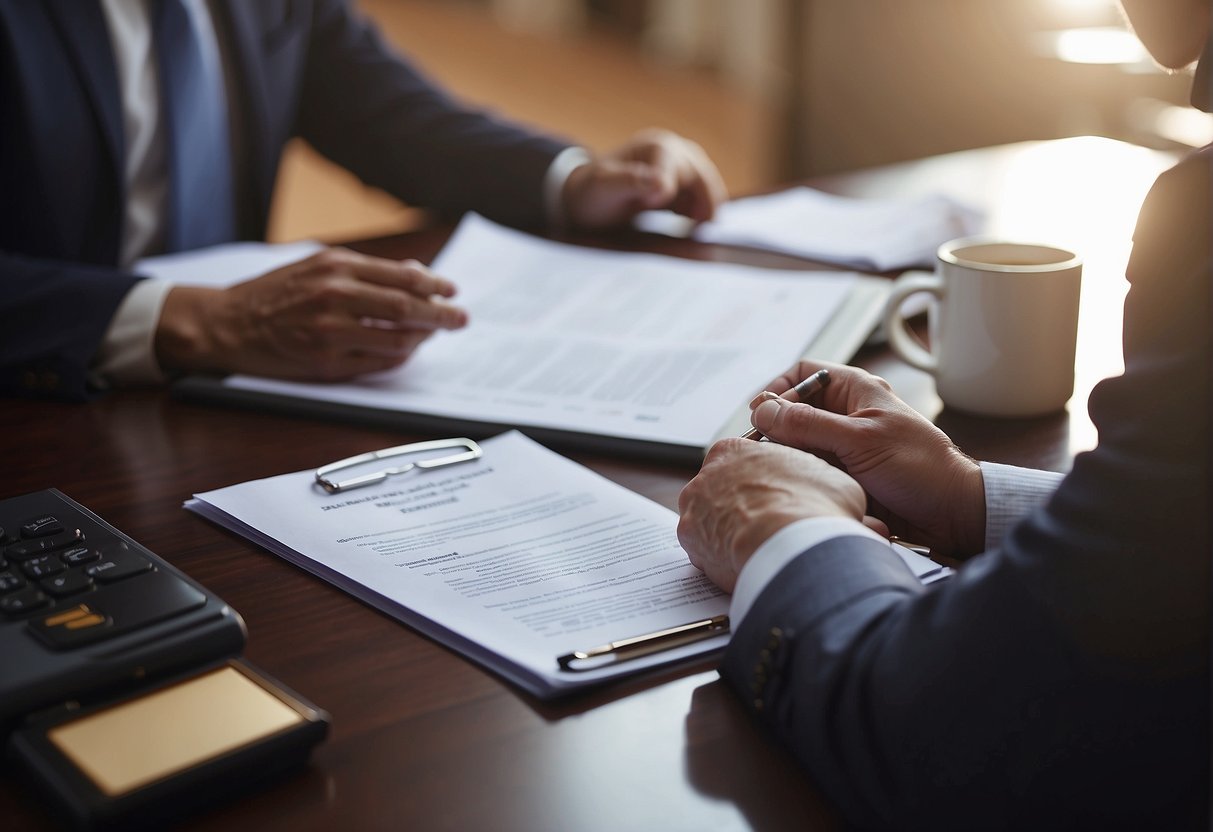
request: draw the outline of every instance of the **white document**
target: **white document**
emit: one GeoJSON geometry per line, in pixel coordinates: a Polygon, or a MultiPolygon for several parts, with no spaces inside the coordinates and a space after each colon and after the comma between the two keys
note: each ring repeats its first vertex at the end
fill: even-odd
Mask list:
{"type": "MultiPolygon", "coordinates": [[[[600,250],[552,242],[504,228],[475,215],[466,217],[432,267],[460,287],[455,301],[469,310],[471,324],[462,331],[437,333],[400,369],[347,383],[307,384],[235,375],[224,382],[229,388],[400,412],[655,442],[701,449],[710,444],[731,416],[769,380],[798,360],[859,284],[859,276],[832,272],[785,271],[688,260],[658,255],[600,250]]],[[[846,360],[870,330],[871,318],[847,354],[835,360],[846,360]]]]}
{"type": "MultiPolygon", "coordinates": [[[[602,477],[513,431],[482,443],[484,456],[475,461],[393,477],[378,485],[330,495],[315,485],[312,470],[249,482],[197,495],[185,507],[246,537],[497,672],[538,697],[549,696],[724,648],[726,635],[582,672],[562,671],[556,660],[561,655],[727,613],[730,599],[690,564],[676,537],[677,514],[602,477]]],[[[925,575],[940,569],[933,562],[902,549],[915,574],[925,575]]]]}
{"type": "Polygon", "coordinates": [[[646,212],[637,218],[637,226],[645,230],[677,236],[692,236],[699,241],[754,247],[867,270],[882,271],[933,264],[938,245],[949,240],[979,232],[982,218],[976,211],[942,195],[900,199],[859,199],[836,196],[802,186],[775,193],[733,200],[721,206],[714,220],[695,226],[669,212],[646,212]]]}
{"type": "Polygon", "coordinates": [[[253,242],[233,243],[138,260],[134,267],[135,273],[183,285],[199,285],[221,288],[241,282],[303,259],[323,249],[323,245],[314,241],[300,241],[283,244],[269,244],[253,242]]]}
{"type": "Polygon", "coordinates": [[[586,672],[560,671],[556,656],[728,612],[729,599],[689,563],[675,536],[676,514],[548,450],[515,431],[482,443],[484,456],[476,461],[394,477],[379,485],[330,495],[317,487],[309,470],[199,494],[186,507],[245,536],[494,670],[541,698],[723,647],[727,636],[586,672]]]}

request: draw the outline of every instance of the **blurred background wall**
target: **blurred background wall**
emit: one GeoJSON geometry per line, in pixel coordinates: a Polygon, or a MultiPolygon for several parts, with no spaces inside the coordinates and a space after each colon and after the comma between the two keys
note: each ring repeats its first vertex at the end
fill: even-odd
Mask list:
{"type": "MultiPolygon", "coordinates": [[[[642,127],[661,124],[698,140],[721,168],[731,192],[740,195],[801,177],[1003,142],[1095,134],[1156,146],[1198,145],[1213,140],[1211,122],[1184,109],[1189,77],[1157,71],[1127,33],[1113,0],[352,0],[382,27],[387,38],[458,96],[603,151],[642,127]]],[[[347,239],[402,230],[419,221],[419,216],[382,193],[371,191],[297,142],[286,159],[271,223],[272,239],[347,239]]]]}

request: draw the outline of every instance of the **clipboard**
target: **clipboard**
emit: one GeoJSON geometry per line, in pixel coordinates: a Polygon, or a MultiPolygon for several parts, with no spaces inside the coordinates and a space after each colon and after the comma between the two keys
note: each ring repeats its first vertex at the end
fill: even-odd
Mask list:
{"type": "Polygon", "coordinates": [[[688,562],[675,537],[676,514],[514,431],[479,443],[464,437],[420,442],[368,452],[311,468],[195,494],[185,508],[265,549],[541,699],[551,699],[687,661],[708,660],[726,647],[729,598],[688,562]],[[709,623],[701,628],[687,624],[692,617],[709,623]]]}

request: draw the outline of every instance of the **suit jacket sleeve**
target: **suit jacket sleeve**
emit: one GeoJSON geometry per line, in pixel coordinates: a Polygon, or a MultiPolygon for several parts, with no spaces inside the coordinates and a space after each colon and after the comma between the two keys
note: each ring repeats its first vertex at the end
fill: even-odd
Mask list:
{"type": "Polygon", "coordinates": [[[83,400],[96,391],[90,384],[88,368],[114,314],[129,290],[141,278],[109,269],[21,256],[0,251],[0,276],[5,288],[0,294],[0,320],[5,328],[0,340],[0,396],[41,397],[83,400]]]}
{"type": "Polygon", "coordinates": [[[365,181],[386,190],[407,202],[451,215],[471,210],[513,225],[541,225],[545,220],[542,180],[553,158],[569,144],[544,137],[455,102],[388,46],[374,26],[350,11],[342,0],[317,0],[300,95],[298,132],[321,152],[365,181]]]}
{"type": "Polygon", "coordinates": [[[1013,528],[1000,548],[977,557],[949,581],[920,592],[897,573],[885,546],[856,538],[836,538],[800,554],[764,589],[734,635],[721,671],[772,733],[791,749],[852,820],[864,826],[904,829],[1207,828],[1209,779],[1209,488],[1211,237],[1209,154],[1201,154],[1161,177],[1147,201],[1136,234],[1125,313],[1125,374],[1099,384],[1088,405],[1101,437],[1097,450],[1081,455],[1052,498],[1013,528]]]}

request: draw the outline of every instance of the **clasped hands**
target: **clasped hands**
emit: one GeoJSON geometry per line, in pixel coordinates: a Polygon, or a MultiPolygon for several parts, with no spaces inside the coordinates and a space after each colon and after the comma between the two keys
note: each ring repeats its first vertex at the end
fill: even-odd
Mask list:
{"type": "MultiPolygon", "coordinates": [[[[175,286],[166,298],[155,333],[155,353],[162,369],[179,372],[244,373],[297,380],[338,381],[402,365],[434,332],[461,328],[469,322],[466,311],[449,302],[457,288],[416,261],[397,262],[334,248],[226,289],[175,286]]],[[[727,194],[716,167],[697,144],[667,131],[647,129],[619,148],[571,171],[561,196],[566,223],[572,228],[603,230],[624,225],[639,211],[666,207],[699,221],[710,219],[727,194]]]]}
{"type": "Polygon", "coordinates": [[[710,448],[700,472],[680,493],[678,536],[692,563],[724,590],[733,591],[739,572],[760,545],[782,528],[798,520],[819,517],[849,517],[881,532],[929,545],[937,553],[961,557],[983,550],[985,519],[984,486],[979,465],[960,451],[942,431],[899,399],[884,380],[853,367],[802,360],[765,388],[779,395],[817,370],[829,369],[831,381],[810,405],[761,395],[752,402],[752,423],[770,442],[726,438],[710,448]]]}

